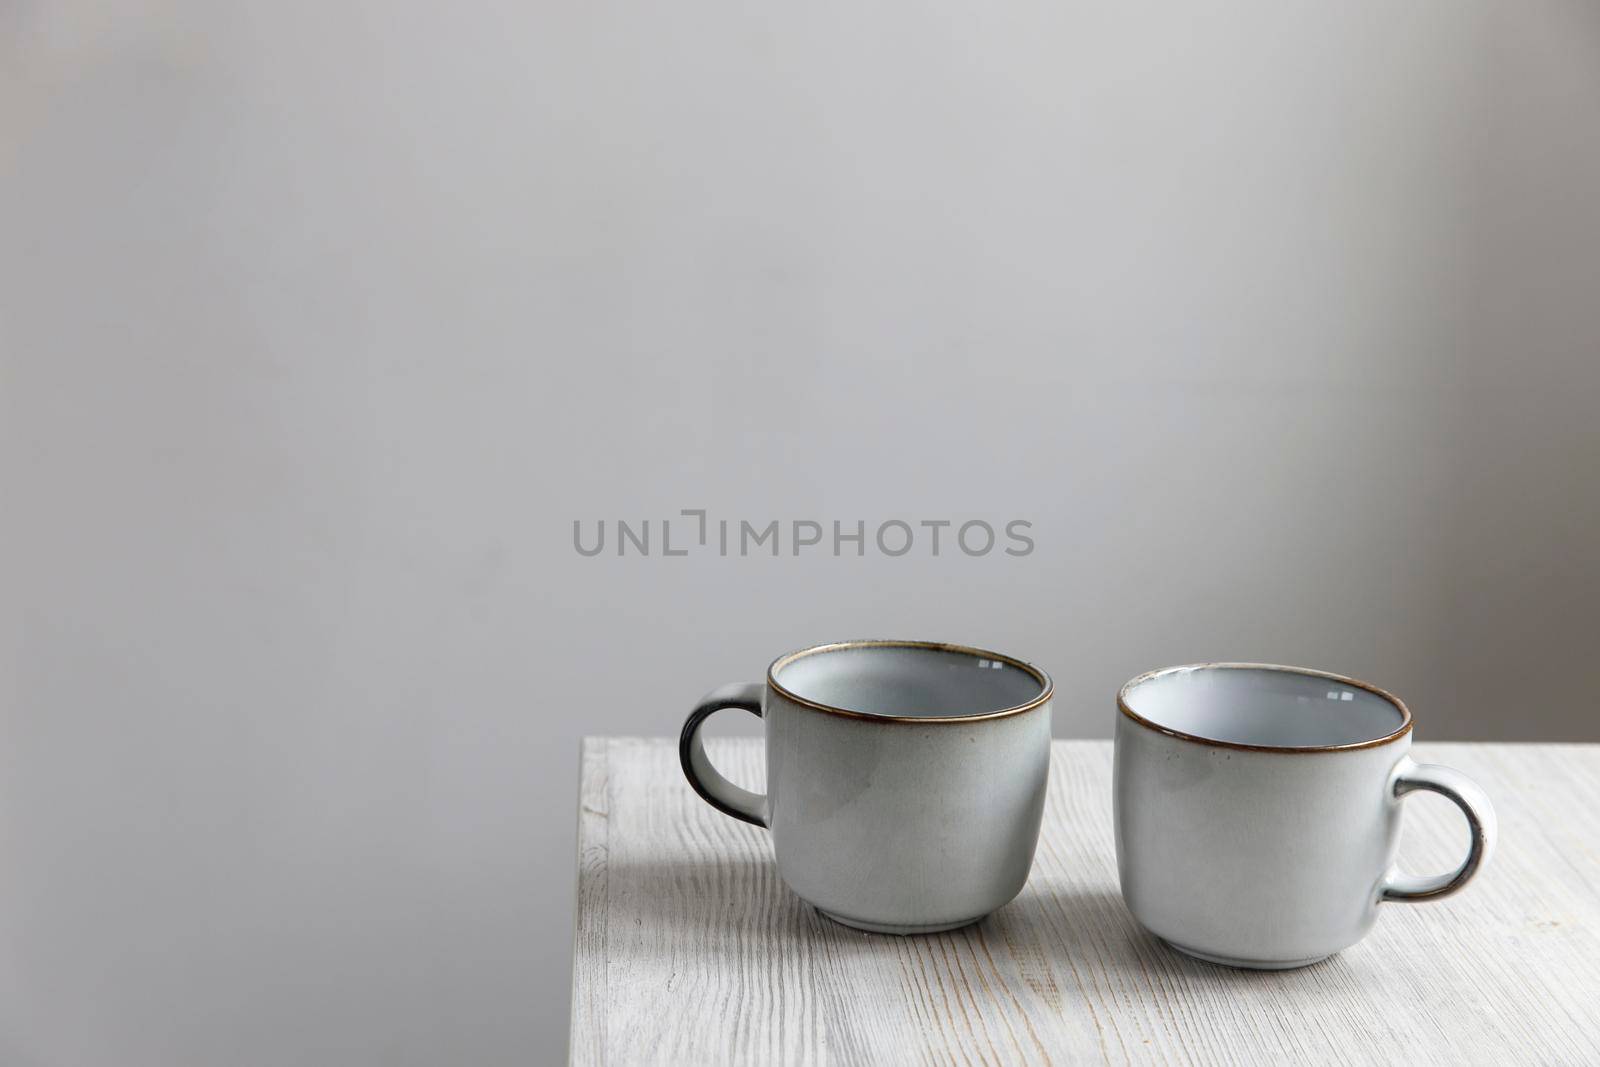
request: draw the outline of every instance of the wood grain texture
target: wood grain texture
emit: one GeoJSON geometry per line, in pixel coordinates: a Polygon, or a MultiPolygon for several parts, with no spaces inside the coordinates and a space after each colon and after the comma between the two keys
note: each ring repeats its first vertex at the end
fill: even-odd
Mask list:
{"type": "MultiPolygon", "coordinates": [[[[1416,759],[1449,764],[1474,777],[1492,796],[1500,818],[1501,848],[1475,882],[1456,897],[1427,905],[1386,904],[1370,937],[1330,960],[1292,972],[1247,972],[1205,964],[1177,954],[1139,928],[1120,900],[1112,835],[1109,742],[1055,742],[1043,835],[1029,884],[1019,898],[978,925],[945,934],[902,938],[861,933],[832,923],[794,896],[778,879],[766,831],[721,815],[691,793],[669,740],[588,739],[583,747],[571,1059],[578,1064],[1376,1063],[1600,1064],[1600,746],[1417,744],[1416,759]]],[[[1442,871],[1460,860],[1466,836],[1458,812],[1437,796],[1408,799],[1402,865],[1414,871],[1442,871]]],[[[711,757],[732,779],[759,789],[764,775],[759,740],[712,741],[711,757]]]]}

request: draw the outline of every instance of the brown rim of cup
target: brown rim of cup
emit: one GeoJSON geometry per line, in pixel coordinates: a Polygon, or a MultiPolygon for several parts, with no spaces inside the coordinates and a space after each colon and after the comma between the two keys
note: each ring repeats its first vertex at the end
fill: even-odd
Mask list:
{"type": "Polygon", "coordinates": [[[766,683],[772,690],[792,703],[809,709],[859,720],[920,725],[972,723],[1004,718],[1030,711],[1048,702],[1053,697],[1053,682],[1046,672],[1013,656],[965,645],[927,641],[870,639],[838,642],[814,646],[785,654],[774,660],[767,670],[766,683]],[[798,696],[778,682],[777,674],[785,666],[802,658],[827,652],[864,648],[903,648],[948,652],[997,661],[1022,670],[1040,685],[1040,693],[1023,704],[978,714],[954,716],[924,716],[880,715],[833,706],[798,696]]]}
{"type": "Polygon", "coordinates": [[[1117,704],[1122,715],[1148,729],[1178,739],[1213,747],[1247,751],[1292,754],[1301,754],[1360,750],[1382,746],[1406,736],[1413,729],[1413,717],[1408,707],[1396,696],[1370,683],[1338,674],[1311,669],[1275,664],[1235,662],[1210,662],[1173,666],[1145,672],[1125,683],[1118,691],[1117,704]],[[1135,687],[1159,677],[1182,671],[1243,669],[1275,671],[1337,682],[1370,692],[1394,706],[1401,714],[1401,724],[1393,731],[1381,737],[1340,745],[1308,746],[1287,746],[1259,745],[1228,741],[1197,735],[1158,724],[1140,715],[1128,705],[1127,696],[1135,687]]]}

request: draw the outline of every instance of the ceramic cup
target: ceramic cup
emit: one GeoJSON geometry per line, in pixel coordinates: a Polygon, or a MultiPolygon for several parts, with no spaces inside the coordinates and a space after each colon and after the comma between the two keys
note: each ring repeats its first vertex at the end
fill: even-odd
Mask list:
{"type": "Polygon", "coordinates": [[[1240,967],[1278,969],[1308,965],[1357,942],[1372,926],[1380,903],[1435,900],[1462,888],[1489,855],[1496,834],[1493,809],[1480,789],[1462,774],[1441,766],[1418,764],[1408,756],[1413,718],[1401,700],[1366,683],[1317,671],[1270,665],[1221,663],[1176,667],[1140,675],[1121,688],[1115,738],[1114,791],[1116,844],[1123,897],[1135,917],[1150,931],[1189,956],[1240,967]],[[1470,852],[1457,870],[1435,877],[1403,877],[1394,867],[1404,796],[1419,789],[1441,793],[1460,807],[1470,827],[1470,852]]]}
{"type": "Polygon", "coordinates": [[[764,683],[726,686],[709,693],[688,718],[681,734],[680,759],[689,783],[709,804],[726,814],[771,830],[779,875],[795,892],[830,918],[859,929],[898,934],[933,932],[971,924],[1016,897],[1028,877],[1038,837],[1048,778],[1052,684],[1046,673],[1009,656],[962,646],[911,641],[856,641],[814,647],[779,657],[770,666],[764,683]],[[741,708],[765,720],[767,794],[753,794],[727,781],[708,761],[699,732],[705,719],[722,708],[741,708]]]}

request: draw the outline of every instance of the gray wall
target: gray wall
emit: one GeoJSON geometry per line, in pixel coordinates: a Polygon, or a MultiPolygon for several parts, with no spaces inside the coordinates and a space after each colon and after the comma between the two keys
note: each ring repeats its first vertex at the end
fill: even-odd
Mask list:
{"type": "Polygon", "coordinates": [[[0,770],[0,1052],[7,1065],[547,1063],[566,1035],[576,743],[584,733],[669,734],[705,688],[756,675],[777,651],[847,635],[922,635],[987,644],[1037,660],[1057,677],[1061,735],[1106,736],[1117,684],[1143,668],[1212,657],[1286,661],[1364,676],[1410,699],[1424,739],[1600,739],[1594,607],[1600,587],[1600,7],[1573,2],[1109,4],[357,3],[22,3],[0,10],[0,343],[3,347],[5,685],[0,770]],[[578,557],[571,521],[659,519],[696,506],[735,520],[1028,519],[1038,546],[1030,556],[578,557]]]}

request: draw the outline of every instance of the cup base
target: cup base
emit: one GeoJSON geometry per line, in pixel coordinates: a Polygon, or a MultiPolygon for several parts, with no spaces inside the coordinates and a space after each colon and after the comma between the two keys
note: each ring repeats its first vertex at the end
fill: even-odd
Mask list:
{"type": "Polygon", "coordinates": [[[886,924],[850,918],[817,908],[818,913],[833,921],[845,926],[872,933],[896,935],[909,935],[937,933],[961,928],[976,923],[985,917],[981,915],[953,922],[928,924],[886,924]]]}
{"type": "Polygon", "coordinates": [[[1161,939],[1171,948],[1183,954],[1205,962],[1242,969],[1261,970],[1287,970],[1305,967],[1330,958],[1331,954],[1290,960],[1253,960],[1217,955],[1190,948],[1169,940],[1161,939]]]}

